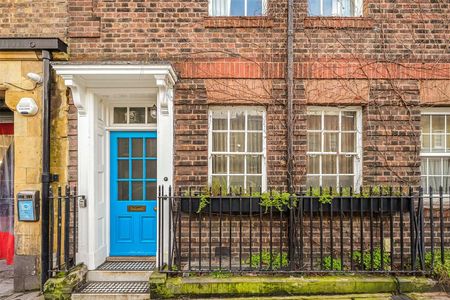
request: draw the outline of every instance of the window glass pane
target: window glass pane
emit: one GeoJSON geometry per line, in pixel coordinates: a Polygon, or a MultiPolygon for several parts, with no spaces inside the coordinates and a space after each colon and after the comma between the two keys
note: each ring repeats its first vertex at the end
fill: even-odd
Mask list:
{"type": "Polygon", "coordinates": [[[247,15],[250,16],[258,16],[262,15],[262,0],[247,0],[247,15]]]}
{"type": "Polygon", "coordinates": [[[445,116],[432,116],[432,133],[444,133],[445,127],[445,116]]]}
{"type": "Polygon", "coordinates": [[[145,123],[145,115],[146,111],[144,107],[130,107],[129,114],[129,123],[132,124],[141,124],[145,123]]]}
{"type": "Polygon", "coordinates": [[[126,124],[127,122],[127,107],[115,107],[114,110],[114,123],[119,124],[126,124]]]}
{"type": "Polygon", "coordinates": [[[132,160],[132,178],[135,179],[139,179],[143,178],[143,160],[139,160],[141,159],[137,160],[132,160]]]}
{"type": "Polygon", "coordinates": [[[245,130],[245,113],[243,112],[239,113],[231,113],[230,120],[231,131],[232,130],[245,130]]]}
{"type": "Polygon", "coordinates": [[[262,155],[247,155],[247,159],[246,164],[247,162],[247,174],[261,174],[262,172],[262,155]]]}
{"type": "Polygon", "coordinates": [[[220,132],[222,133],[213,132],[212,135],[212,151],[219,152],[223,152],[227,151],[227,133],[225,132],[226,133],[220,132]]]}
{"type": "Polygon", "coordinates": [[[156,200],[157,198],[157,182],[146,182],[146,200],[156,200]]]}
{"type": "Polygon", "coordinates": [[[434,193],[439,190],[439,188],[441,185],[441,176],[429,176],[428,179],[428,185],[429,185],[426,190],[429,191],[430,186],[433,190],[433,194],[434,193]]]}
{"type": "Polygon", "coordinates": [[[320,174],[320,156],[318,155],[313,155],[315,156],[308,155],[308,165],[307,174],[320,174]]]}
{"type": "Polygon", "coordinates": [[[324,133],[324,147],[323,151],[326,152],[337,152],[338,150],[338,133],[324,133]]]}
{"type": "Polygon", "coordinates": [[[157,140],[152,138],[148,138],[147,140],[146,138],[146,157],[157,157],[157,140]]]}
{"type": "Polygon", "coordinates": [[[119,138],[118,141],[118,156],[121,157],[128,157],[129,155],[129,139],[127,138],[119,138]]]}
{"type": "Polygon", "coordinates": [[[429,158],[428,161],[428,174],[431,175],[442,175],[441,160],[440,158],[429,158]]]}
{"type": "Polygon", "coordinates": [[[422,175],[426,175],[427,173],[428,168],[427,167],[427,160],[426,158],[422,158],[421,163],[421,173],[422,175]]]}
{"type": "Polygon", "coordinates": [[[354,176],[339,176],[339,186],[344,187],[353,187],[354,181],[354,176]]]}
{"type": "MultiPolygon", "coordinates": [[[[333,1],[337,1],[335,0],[323,0],[323,16],[332,16],[333,14],[333,1]]],[[[314,1],[318,1],[318,2],[320,1],[316,0],[314,1]]]]}
{"type": "Polygon", "coordinates": [[[344,152],[356,152],[356,134],[354,133],[342,133],[341,136],[342,141],[341,142],[341,151],[344,152]]]}
{"type": "Polygon", "coordinates": [[[118,182],[118,200],[128,200],[129,198],[129,182],[127,181],[125,182],[118,182]]]}
{"type": "Polygon", "coordinates": [[[339,173],[342,174],[353,174],[354,170],[354,157],[352,156],[347,156],[341,155],[343,156],[339,156],[339,173]]]}
{"type": "Polygon", "coordinates": [[[118,178],[121,179],[129,178],[129,160],[119,160],[118,163],[118,178]]]}
{"type": "Polygon", "coordinates": [[[244,174],[245,163],[244,162],[244,155],[230,155],[230,174],[244,174]]]}
{"type": "Polygon", "coordinates": [[[308,151],[320,152],[321,150],[321,133],[319,132],[313,132],[315,133],[308,132],[307,136],[308,144],[308,151]]]}
{"type": "Polygon", "coordinates": [[[143,157],[143,139],[141,138],[133,138],[132,141],[132,157],[143,157]]]}
{"type": "Polygon", "coordinates": [[[356,130],[356,112],[342,112],[342,116],[341,125],[342,126],[341,130],[346,131],[352,131],[356,130]]]}
{"type": "Polygon", "coordinates": [[[447,142],[446,148],[447,152],[450,152],[450,134],[449,134],[446,136],[447,142]]]}
{"type": "Polygon", "coordinates": [[[262,176],[247,176],[247,188],[246,186],[247,192],[249,192],[249,188],[252,187],[252,190],[255,191],[259,190],[262,184],[262,176]]]}
{"type": "Polygon", "coordinates": [[[230,16],[244,16],[245,14],[245,1],[243,0],[230,0],[231,2],[230,16]]]}
{"type": "Polygon", "coordinates": [[[258,115],[248,115],[248,130],[262,130],[262,124],[263,120],[262,116],[258,115]]]}
{"type": "Polygon", "coordinates": [[[426,176],[422,176],[421,179],[421,185],[424,190],[425,192],[426,190],[428,185],[427,184],[426,180],[427,180],[426,176]]]}
{"type": "Polygon", "coordinates": [[[244,152],[245,150],[245,133],[243,132],[232,132],[230,135],[230,151],[233,152],[244,152]]]}
{"type": "Polygon", "coordinates": [[[446,115],[446,124],[447,128],[446,129],[448,134],[450,134],[450,114],[448,115],[446,115]]]}
{"type": "Polygon", "coordinates": [[[334,155],[323,155],[322,158],[322,173],[325,174],[335,174],[337,173],[336,160],[336,156],[334,155]]]}
{"type": "Polygon", "coordinates": [[[248,145],[247,150],[249,152],[262,152],[263,150],[262,142],[263,138],[263,137],[262,133],[248,133],[247,136],[247,141],[248,145]]]}
{"type": "Polygon", "coordinates": [[[157,119],[156,112],[157,114],[156,107],[148,107],[147,110],[147,123],[152,124],[153,124],[157,123],[157,119]]]}
{"type": "Polygon", "coordinates": [[[244,188],[244,176],[230,176],[230,187],[233,188],[237,188],[241,187],[244,188]]]}
{"type": "Polygon", "coordinates": [[[324,130],[339,130],[339,116],[337,115],[324,115],[324,130]]]}
{"type": "Polygon", "coordinates": [[[441,134],[433,134],[432,137],[432,152],[443,152],[445,148],[444,141],[445,143],[445,135],[441,134]]]}
{"type": "Polygon", "coordinates": [[[307,129],[310,130],[321,130],[321,115],[308,115],[307,118],[307,129]]]}
{"type": "Polygon", "coordinates": [[[323,184],[321,185],[325,188],[332,187],[335,188],[337,185],[337,176],[323,176],[322,181],[323,184]]]}
{"type": "Polygon", "coordinates": [[[226,174],[227,172],[227,156],[225,155],[212,155],[212,173],[215,174],[226,174]]]}
{"type": "Polygon", "coordinates": [[[212,186],[221,186],[224,191],[227,189],[227,176],[212,176],[212,186]]]}
{"type": "Polygon", "coordinates": [[[430,116],[428,115],[422,115],[421,118],[421,127],[422,133],[430,133],[430,116]]]}
{"type": "Polygon", "coordinates": [[[308,187],[316,187],[320,186],[320,177],[318,176],[307,176],[307,180],[306,185],[308,187]]]}
{"type": "Polygon", "coordinates": [[[421,136],[422,144],[422,151],[426,152],[430,152],[431,151],[430,144],[430,135],[428,134],[424,134],[421,136]]]}
{"type": "Polygon", "coordinates": [[[146,160],[146,179],[156,179],[157,175],[157,161],[155,160],[146,160]]]}
{"type": "Polygon", "coordinates": [[[308,11],[310,16],[319,16],[321,15],[320,6],[320,1],[318,0],[309,0],[308,3],[308,11]]]}
{"type": "Polygon", "coordinates": [[[143,200],[143,182],[132,182],[132,200],[143,200]]]}
{"type": "Polygon", "coordinates": [[[444,176],[443,179],[443,193],[447,194],[449,193],[450,181],[450,177],[448,176],[444,176]]]}
{"type": "Polygon", "coordinates": [[[443,175],[450,175],[450,158],[444,158],[442,159],[443,161],[443,175]]]}
{"type": "Polygon", "coordinates": [[[228,129],[228,125],[227,114],[218,114],[213,116],[212,127],[213,130],[226,130],[228,129]]]}

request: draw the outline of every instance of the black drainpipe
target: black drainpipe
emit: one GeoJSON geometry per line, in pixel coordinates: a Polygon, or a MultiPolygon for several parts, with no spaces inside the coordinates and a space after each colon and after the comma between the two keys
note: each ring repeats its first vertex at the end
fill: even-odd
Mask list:
{"type": "Polygon", "coordinates": [[[43,153],[42,168],[42,188],[41,195],[42,193],[41,232],[41,289],[42,289],[49,276],[49,202],[48,198],[49,194],[50,178],[50,126],[51,84],[50,75],[50,52],[47,50],[42,50],[43,74],[43,84],[42,107],[42,149],[43,153]]]}

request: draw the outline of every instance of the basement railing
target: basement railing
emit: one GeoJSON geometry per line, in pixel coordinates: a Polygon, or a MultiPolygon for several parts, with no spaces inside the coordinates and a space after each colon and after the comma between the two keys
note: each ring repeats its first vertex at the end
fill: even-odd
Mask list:
{"type": "Polygon", "coordinates": [[[50,187],[49,196],[49,277],[55,277],[59,271],[67,271],[74,267],[76,262],[77,242],[77,218],[79,199],[84,199],[84,196],[78,195],[76,187],[66,186],[63,190],[60,186],[54,189],[50,187]]]}
{"type": "Polygon", "coordinates": [[[160,187],[158,200],[159,236],[158,268],[162,272],[175,274],[224,272],[243,273],[379,273],[419,274],[431,273],[437,265],[443,265],[450,252],[450,200],[442,188],[436,192],[430,188],[425,196],[422,189],[385,187],[361,188],[357,193],[351,189],[314,189],[300,190],[294,194],[280,193],[273,191],[266,193],[250,191],[245,194],[242,190],[225,193],[218,193],[180,189],[176,191],[160,187]]]}

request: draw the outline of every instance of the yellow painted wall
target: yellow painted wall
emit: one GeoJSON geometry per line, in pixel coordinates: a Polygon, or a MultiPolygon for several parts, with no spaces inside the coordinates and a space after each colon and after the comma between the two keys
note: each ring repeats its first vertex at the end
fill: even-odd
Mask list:
{"type": "MultiPolygon", "coordinates": [[[[21,190],[41,190],[42,156],[42,86],[38,85],[35,89],[35,83],[27,78],[26,74],[30,72],[42,75],[42,63],[39,52],[0,52],[0,88],[6,88],[5,100],[10,109],[14,111],[14,146],[15,155],[14,186],[15,194],[21,190]],[[34,116],[27,117],[19,114],[14,110],[21,97],[30,97],[35,100],[39,108],[38,113],[34,116]],[[32,90],[25,91],[18,88],[13,85],[32,90]]],[[[67,181],[68,151],[67,124],[68,101],[66,95],[66,89],[61,79],[54,79],[52,91],[51,152],[51,172],[59,174],[60,178],[59,182],[52,185],[64,185],[67,181]]],[[[41,247],[40,242],[41,222],[18,222],[17,217],[17,210],[15,210],[14,232],[15,236],[15,255],[33,255],[40,256],[41,247]]]]}

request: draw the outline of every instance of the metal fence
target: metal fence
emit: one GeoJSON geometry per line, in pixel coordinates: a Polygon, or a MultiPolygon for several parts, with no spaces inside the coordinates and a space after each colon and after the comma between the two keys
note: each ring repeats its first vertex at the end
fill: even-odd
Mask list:
{"type": "Polygon", "coordinates": [[[350,189],[314,189],[300,190],[294,194],[250,192],[246,194],[241,191],[213,196],[211,191],[205,192],[189,190],[165,190],[160,186],[158,199],[159,239],[158,266],[160,271],[170,273],[246,272],[291,273],[431,273],[436,265],[445,262],[447,248],[450,244],[450,199],[441,187],[437,193],[430,189],[425,195],[422,189],[404,188],[375,188],[361,189],[356,193],[350,189]]]}
{"type": "Polygon", "coordinates": [[[78,199],[84,197],[77,194],[77,187],[66,186],[63,191],[62,187],[50,188],[49,195],[49,272],[49,277],[55,276],[57,272],[66,271],[73,267],[76,261],[75,257],[77,249],[77,219],[78,199]]]}

